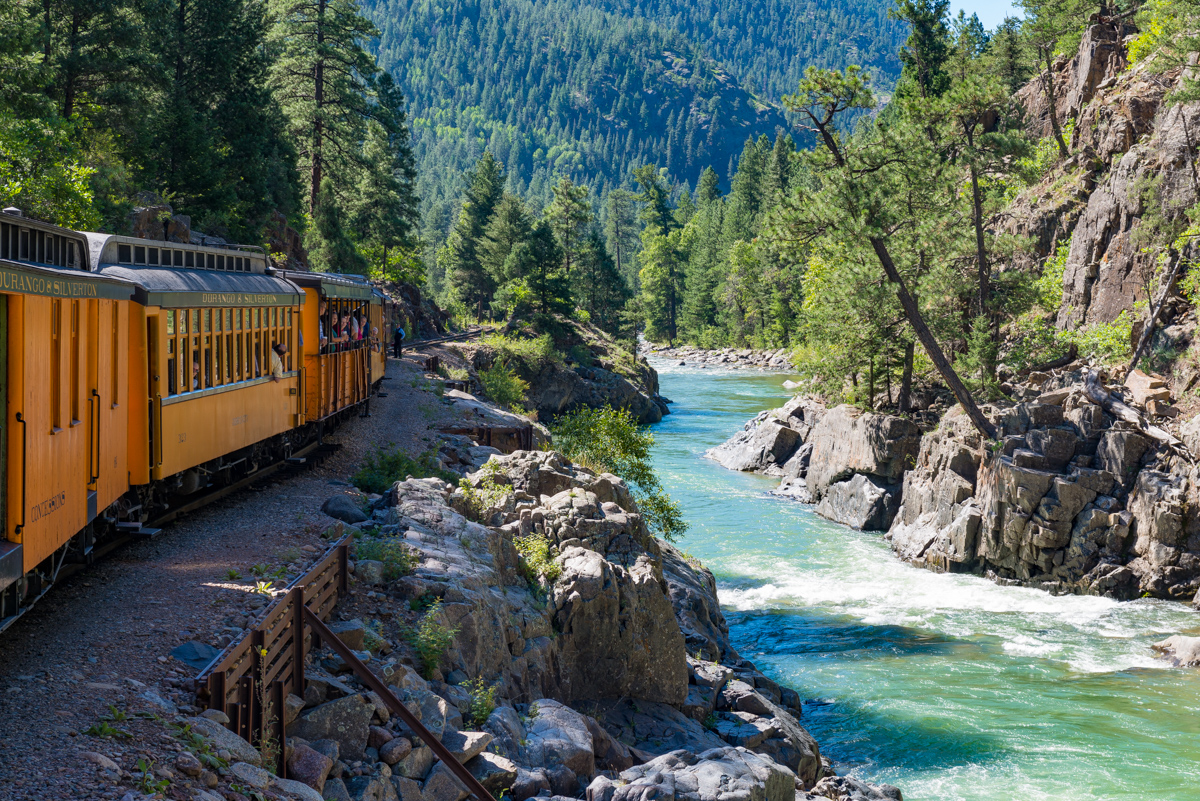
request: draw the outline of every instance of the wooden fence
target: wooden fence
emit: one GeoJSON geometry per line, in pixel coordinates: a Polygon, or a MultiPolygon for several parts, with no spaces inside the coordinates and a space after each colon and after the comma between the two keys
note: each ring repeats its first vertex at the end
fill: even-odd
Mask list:
{"type": "Polygon", "coordinates": [[[379,697],[392,713],[405,723],[435,754],[478,801],[495,801],[474,775],[454,755],[325,624],[338,600],[348,594],[348,561],[351,536],[344,536],[308,573],[294,581],[243,640],[231,645],[202,671],[196,682],[207,708],[223,711],[229,718],[228,728],[258,747],[266,737],[274,740],[278,748],[276,776],[287,777],[284,704],[289,692],[304,697],[307,654],[325,644],[339,654],[365,686],[379,697]]]}
{"type": "Polygon", "coordinates": [[[253,744],[259,744],[266,735],[280,744],[279,776],[285,775],[283,717],[284,701],[290,692],[303,697],[305,661],[309,652],[320,646],[320,639],[305,622],[305,607],[323,620],[328,618],[337,602],[347,591],[349,534],[340,540],[309,572],[294,581],[243,639],[231,645],[200,674],[196,682],[207,708],[224,712],[229,718],[228,728],[253,744]]]}

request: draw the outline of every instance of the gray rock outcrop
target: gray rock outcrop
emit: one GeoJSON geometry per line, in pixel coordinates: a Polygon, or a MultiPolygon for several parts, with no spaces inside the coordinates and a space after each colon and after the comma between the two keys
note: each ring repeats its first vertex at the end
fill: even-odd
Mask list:
{"type": "Polygon", "coordinates": [[[1013,404],[989,411],[1001,437],[998,449],[991,452],[961,413],[950,412],[935,431],[925,436],[915,469],[906,474],[901,508],[888,534],[899,557],[937,570],[978,572],[1060,593],[1071,592],[1129,598],[1142,594],[1183,600],[1192,599],[1200,582],[1200,526],[1193,508],[1198,486],[1196,473],[1144,429],[1114,417],[1087,395],[1078,369],[1043,377],[1041,401],[1013,404]]]}

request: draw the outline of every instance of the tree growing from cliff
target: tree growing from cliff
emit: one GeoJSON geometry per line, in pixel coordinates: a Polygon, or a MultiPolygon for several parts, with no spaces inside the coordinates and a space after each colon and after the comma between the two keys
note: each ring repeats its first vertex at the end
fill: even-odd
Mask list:
{"type": "Polygon", "coordinates": [[[1088,0],[1020,0],[1019,4],[1026,14],[1024,29],[1025,37],[1036,58],[1038,65],[1038,79],[1046,99],[1047,110],[1053,137],[1058,146],[1060,157],[1064,159],[1070,157],[1070,150],[1064,136],[1057,109],[1054,62],[1059,53],[1073,52],[1078,45],[1083,27],[1090,14],[1100,7],[1099,3],[1088,0]]]}
{"type": "Polygon", "coordinates": [[[954,203],[954,194],[944,191],[948,183],[957,184],[960,176],[938,148],[931,147],[927,128],[902,117],[887,125],[880,124],[854,138],[845,138],[836,125],[840,115],[875,105],[864,74],[852,66],[845,73],[809,68],[796,94],[788,96],[784,102],[823,143],[809,157],[810,168],[821,186],[795,207],[787,221],[797,240],[808,242],[831,237],[850,247],[870,252],[894,290],[907,319],[921,345],[977,429],[990,439],[995,431],[948,360],[908,286],[932,241],[923,226],[946,215],[945,203],[954,203]]]}

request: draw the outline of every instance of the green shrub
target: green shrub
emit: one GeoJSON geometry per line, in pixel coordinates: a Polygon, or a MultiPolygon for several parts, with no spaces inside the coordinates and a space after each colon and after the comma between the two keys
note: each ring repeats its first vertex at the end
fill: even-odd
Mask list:
{"type": "Polygon", "coordinates": [[[480,487],[475,487],[465,478],[460,479],[459,486],[464,496],[467,516],[477,522],[482,522],[487,510],[500,505],[511,491],[511,487],[497,482],[496,476],[499,472],[499,464],[489,459],[481,470],[480,487]]]}
{"type": "Polygon", "coordinates": [[[507,361],[517,358],[532,370],[538,370],[552,364],[562,364],[564,358],[555,348],[550,334],[544,334],[535,338],[524,338],[499,334],[489,334],[480,338],[479,343],[497,351],[500,360],[507,361]]]}
{"type": "Polygon", "coordinates": [[[596,471],[613,473],[629,483],[640,511],[651,531],[669,541],[674,541],[688,529],[679,505],[666,494],[650,462],[650,450],[653,444],[653,435],[639,427],[629,411],[614,409],[607,406],[599,409],[581,408],[562,417],[552,427],[555,447],[571,460],[596,471]]]}
{"type": "Polygon", "coordinates": [[[1069,239],[1058,245],[1055,254],[1046,260],[1041,276],[1034,282],[1035,291],[1038,304],[1047,312],[1056,313],[1061,306],[1063,294],[1063,282],[1066,261],[1070,250],[1071,240],[1069,239]]]}
{"type": "Polygon", "coordinates": [[[475,729],[481,728],[486,722],[496,707],[495,699],[497,689],[496,685],[487,685],[480,676],[464,683],[470,699],[465,714],[466,721],[468,726],[475,729]]]}
{"type": "Polygon", "coordinates": [[[380,449],[366,457],[362,465],[352,478],[352,483],[363,492],[381,494],[387,492],[395,482],[404,480],[410,475],[416,478],[437,477],[454,484],[459,478],[457,474],[441,469],[438,465],[436,455],[431,450],[414,459],[398,450],[388,452],[380,449]]]}
{"type": "Polygon", "coordinates": [[[561,574],[561,567],[555,560],[552,553],[549,540],[544,536],[535,533],[525,537],[516,537],[513,542],[522,559],[523,565],[527,572],[525,577],[533,583],[540,578],[544,578],[548,584],[553,584],[561,574]]]}
{"type": "Polygon", "coordinates": [[[491,367],[478,373],[483,386],[485,396],[499,405],[511,409],[519,408],[524,401],[529,387],[528,383],[514,374],[507,366],[505,360],[497,359],[491,367]]]}
{"type": "Polygon", "coordinates": [[[438,668],[442,658],[460,629],[445,626],[439,619],[443,601],[439,599],[431,604],[410,635],[411,642],[421,662],[423,676],[429,680],[438,668]]]}
{"type": "Polygon", "coordinates": [[[1075,343],[1078,347],[1080,356],[1095,359],[1103,363],[1111,363],[1130,356],[1131,350],[1132,318],[1128,311],[1122,311],[1116,320],[1110,323],[1100,323],[1084,326],[1074,331],[1061,332],[1065,341],[1075,343]]]}
{"type": "Polygon", "coordinates": [[[364,538],[355,544],[355,559],[381,561],[384,566],[384,578],[391,581],[409,574],[418,563],[417,555],[405,544],[397,540],[375,539],[364,538]]]}

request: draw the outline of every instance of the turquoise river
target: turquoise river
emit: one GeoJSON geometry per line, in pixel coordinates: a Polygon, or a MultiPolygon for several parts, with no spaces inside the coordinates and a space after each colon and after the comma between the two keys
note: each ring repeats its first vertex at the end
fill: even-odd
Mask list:
{"type": "Polygon", "coordinates": [[[1173,633],[1200,634],[1200,615],[1181,604],[1150,600],[1120,603],[1097,597],[1054,597],[1037,590],[998,586],[980,577],[936,574],[898,562],[880,533],[860,532],[820,519],[805,505],[768,495],[777,480],[725,470],[703,456],[761,410],[781,405],[788,396],[780,374],[677,367],[657,360],[663,394],[675,401],[672,414],[654,427],[656,464],[670,494],[682,504],[691,527],[679,544],[715,572],[736,647],[772,678],[797,690],[806,701],[802,721],[840,772],[901,787],[906,799],[1200,799],[1200,671],[1167,668],[1153,657],[1149,644],[1173,633]]]}

